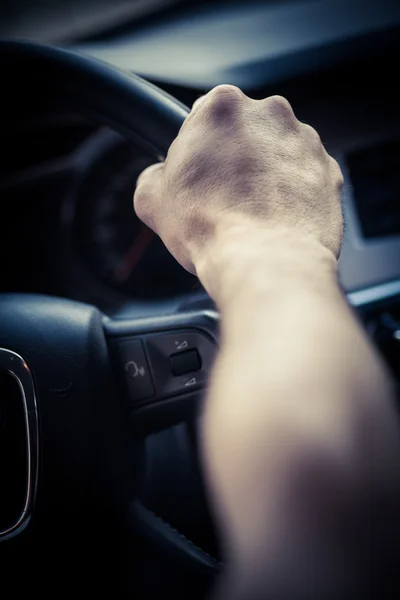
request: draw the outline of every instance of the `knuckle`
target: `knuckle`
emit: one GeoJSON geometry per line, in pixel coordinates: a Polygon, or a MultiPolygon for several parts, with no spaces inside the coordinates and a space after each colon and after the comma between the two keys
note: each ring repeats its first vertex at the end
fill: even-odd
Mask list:
{"type": "Polygon", "coordinates": [[[313,150],[314,155],[320,159],[326,159],[327,153],[324,146],[320,136],[318,132],[310,125],[305,123],[301,123],[301,132],[304,142],[308,149],[313,150]]]}
{"type": "Polygon", "coordinates": [[[266,101],[267,109],[271,115],[285,121],[294,122],[295,116],[291,105],[287,99],[282,96],[277,95],[267,98],[266,101]]]}
{"type": "Polygon", "coordinates": [[[344,178],[342,170],[338,162],[334,158],[330,156],[331,169],[332,169],[334,180],[339,190],[341,190],[344,184],[344,178]]]}
{"type": "Polygon", "coordinates": [[[198,108],[202,103],[206,97],[205,95],[201,95],[200,97],[195,100],[192,106],[192,111],[193,111],[198,108]]]}
{"type": "Polygon", "coordinates": [[[221,85],[218,85],[209,92],[207,100],[208,107],[212,115],[217,118],[221,118],[231,116],[235,114],[240,104],[243,100],[244,96],[243,92],[237,87],[232,85],[225,84],[221,85]]]}
{"type": "Polygon", "coordinates": [[[307,124],[303,124],[304,129],[307,133],[311,141],[317,145],[321,146],[322,148],[322,142],[319,134],[312,126],[307,124]]]}
{"type": "Polygon", "coordinates": [[[211,95],[215,101],[228,98],[234,101],[239,99],[243,96],[243,92],[237,86],[229,84],[220,84],[212,89],[209,93],[210,97],[211,95]]]}

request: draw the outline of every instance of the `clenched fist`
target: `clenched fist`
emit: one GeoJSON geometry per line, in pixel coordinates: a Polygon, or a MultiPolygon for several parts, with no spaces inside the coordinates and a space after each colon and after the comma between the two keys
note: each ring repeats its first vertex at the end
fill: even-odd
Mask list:
{"type": "Polygon", "coordinates": [[[337,259],[341,245],[343,224],[340,197],[343,179],[337,162],[327,154],[316,131],[296,119],[288,102],[279,96],[255,102],[233,86],[219,86],[196,102],[169,151],[165,163],[150,167],[139,178],[134,201],[138,216],[160,235],[168,249],[185,268],[197,274],[221,312],[221,346],[213,371],[201,425],[203,463],[211,502],[221,535],[227,566],[219,597],[224,600],[295,599],[380,598],[383,585],[399,598],[400,580],[396,559],[400,546],[400,498],[399,473],[400,441],[391,380],[349,307],[337,283],[337,259]]]}
{"type": "Polygon", "coordinates": [[[250,99],[235,86],[220,85],[196,102],[169,151],[165,162],[151,166],[140,176],[134,198],[136,214],[159,235],[169,250],[186,269],[195,273],[208,248],[219,232],[232,224],[268,228],[272,231],[293,230],[296,239],[311,238],[326,247],[337,257],[340,250],[342,235],[342,217],[340,195],[343,179],[338,163],[327,154],[316,131],[311,127],[297,120],[289,103],[283,97],[275,96],[259,101],[250,99]]]}

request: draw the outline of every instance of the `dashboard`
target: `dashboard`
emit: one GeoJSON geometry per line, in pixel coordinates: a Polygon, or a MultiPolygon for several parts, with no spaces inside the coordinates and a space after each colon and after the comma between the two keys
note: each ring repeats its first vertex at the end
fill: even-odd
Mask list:
{"type": "MultiPolygon", "coordinates": [[[[353,22],[345,20],[344,3],[315,2],[269,3],[262,6],[265,24],[261,26],[260,4],[240,4],[238,11],[229,17],[226,4],[218,8],[210,4],[132,30],[74,44],[71,48],[137,71],[189,105],[216,83],[227,82],[239,85],[254,99],[280,93],[290,100],[299,119],[316,127],[328,151],[339,161],[345,176],[343,195],[346,230],[340,265],[341,283],[355,305],[378,288],[400,291],[400,98],[393,84],[391,66],[398,52],[397,36],[392,35],[400,18],[396,2],[390,15],[388,2],[371,2],[363,13],[361,3],[351,2],[353,22]],[[242,41],[234,44],[233,34],[239,26],[238,17],[242,18],[242,41]],[[199,48],[202,34],[203,45],[197,61],[185,54],[199,48]],[[217,53],[211,53],[218,27],[221,35],[217,53]],[[336,22],[328,28],[329,11],[336,9],[336,22]],[[280,40],[270,32],[281,23],[280,40]],[[180,60],[173,62],[166,59],[172,51],[180,60]],[[290,39],[289,30],[297,20],[297,29],[290,39]],[[160,55],[160,44],[165,44],[165,56],[160,55]],[[204,28],[209,23],[209,33],[204,40],[204,28]],[[314,8],[313,24],[307,17],[314,8]],[[207,54],[204,42],[208,40],[210,47],[207,54]],[[268,45],[263,37],[270,31],[268,45]],[[252,33],[252,43],[245,37],[252,33]]],[[[7,152],[0,168],[0,193],[4,209],[0,227],[0,250],[4,267],[0,287],[2,291],[41,292],[91,302],[112,316],[145,316],[157,311],[174,312],[180,307],[208,299],[198,280],[179,265],[168,252],[159,238],[138,220],[132,209],[133,190],[139,172],[158,159],[106,127],[100,127],[84,116],[70,112],[54,113],[47,109],[2,132],[7,152]]]]}
{"type": "MultiPolygon", "coordinates": [[[[141,74],[189,106],[217,83],[234,83],[255,99],[279,93],[289,99],[299,120],[316,127],[328,152],[338,160],[344,173],[343,204],[346,231],[339,266],[342,287],[392,371],[400,391],[400,94],[395,86],[400,45],[400,3],[387,0],[301,0],[250,2],[240,1],[232,12],[233,2],[176,9],[154,21],[127,25],[116,32],[68,45],[72,48],[141,74]]],[[[26,115],[15,123],[4,110],[1,131],[3,151],[0,163],[0,255],[1,265],[0,292],[43,293],[93,304],[110,317],[116,332],[122,324],[118,319],[148,317],[201,309],[217,323],[217,313],[198,280],[186,271],[173,259],[158,237],[139,221],[133,210],[133,193],[139,172],[159,158],[110,129],[92,121],[90,115],[77,114],[69,107],[49,106],[44,98],[34,107],[25,94],[26,115]]],[[[199,469],[194,423],[186,422],[146,438],[143,503],[212,556],[220,556],[208,510],[199,469]]],[[[140,565],[133,575],[146,575],[160,587],[169,588],[165,578],[159,552],[150,561],[140,536],[140,551],[135,557],[123,551],[123,562],[140,565]]],[[[57,387],[54,391],[61,406],[69,408],[64,395],[70,389],[57,387]]],[[[161,320],[167,323],[181,318],[176,314],[161,320]]]]}
{"type": "Polygon", "coordinates": [[[89,142],[84,150],[85,167],[64,207],[64,226],[66,237],[64,248],[66,262],[81,280],[83,285],[98,290],[99,296],[109,297],[110,301],[126,298],[134,298],[145,301],[169,298],[187,293],[199,286],[197,279],[183,269],[168,252],[158,237],[135,216],[133,209],[133,194],[138,176],[144,168],[154,162],[154,158],[111,131],[101,130],[89,142]]]}

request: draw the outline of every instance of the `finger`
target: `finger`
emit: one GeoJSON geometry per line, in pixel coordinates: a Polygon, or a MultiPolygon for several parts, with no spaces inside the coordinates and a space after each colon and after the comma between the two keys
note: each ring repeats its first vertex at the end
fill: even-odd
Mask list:
{"type": "Polygon", "coordinates": [[[325,158],[325,160],[328,160],[329,156],[324,146],[320,136],[318,132],[310,125],[304,122],[300,122],[301,126],[301,130],[305,135],[308,141],[309,145],[320,158],[325,158]]]}
{"type": "Polygon", "coordinates": [[[160,210],[164,181],[164,167],[163,163],[158,163],[149,167],[142,172],[138,179],[133,201],[135,211],[140,220],[141,220],[152,229],[157,232],[157,215],[160,215],[160,210]]]}
{"type": "Polygon", "coordinates": [[[196,99],[192,106],[192,112],[200,107],[201,103],[203,102],[206,97],[206,95],[203,95],[196,99]]]}
{"type": "Polygon", "coordinates": [[[338,189],[340,193],[344,185],[344,178],[342,170],[339,164],[336,159],[329,155],[329,162],[332,175],[334,181],[335,181],[337,189],[338,189]]]}
{"type": "Polygon", "coordinates": [[[295,115],[292,107],[288,100],[281,96],[271,96],[259,101],[265,113],[267,114],[269,119],[276,124],[278,124],[283,128],[287,130],[291,130],[293,129],[298,130],[300,123],[295,115]]]}
{"type": "Polygon", "coordinates": [[[157,173],[158,171],[163,169],[164,165],[164,163],[160,162],[151,165],[143,170],[139,175],[136,182],[136,188],[143,182],[147,179],[151,178],[152,177],[157,177],[157,173]]]}
{"type": "Polygon", "coordinates": [[[208,104],[215,108],[219,109],[222,105],[222,113],[226,107],[229,111],[237,105],[237,103],[242,103],[244,99],[250,100],[241,89],[236,86],[228,84],[221,84],[211,89],[207,94],[206,94],[199,97],[194,103],[192,107],[192,110],[189,116],[195,111],[197,111],[206,104],[208,104]]]}
{"type": "Polygon", "coordinates": [[[203,95],[196,99],[192,106],[192,108],[185,120],[184,125],[189,121],[190,122],[193,117],[198,111],[200,107],[203,103],[206,98],[207,95],[203,95]]]}

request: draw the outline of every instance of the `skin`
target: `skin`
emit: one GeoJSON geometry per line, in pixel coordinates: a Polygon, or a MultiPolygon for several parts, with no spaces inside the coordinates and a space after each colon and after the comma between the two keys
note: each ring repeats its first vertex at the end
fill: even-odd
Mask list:
{"type": "Polygon", "coordinates": [[[399,433],[390,378],[341,292],[337,277],[337,262],[342,242],[343,222],[340,197],[343,179],[338,163],[327,154],[315,129],[297,120],[289,103],[281,96],[254,101],[232,86],[219,86],[197,101],[163,162],[149,168],[139,178],[133,202],[138,216],[158,234],[181,265],[197,275],[221,312],[221,348],[214,369],[201,426],[204,469],[212,505],[218,522],[227,566],[215,592],[218,598],[254,600],[260,598],[379,598],[384,582],[394,595],[398,585],[396,562],[399,540],[399,433]]]}

